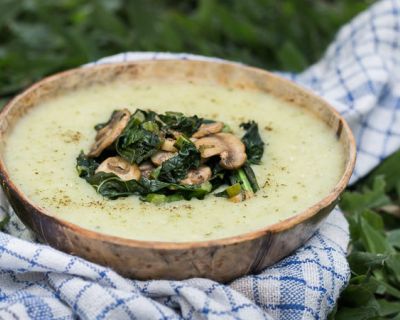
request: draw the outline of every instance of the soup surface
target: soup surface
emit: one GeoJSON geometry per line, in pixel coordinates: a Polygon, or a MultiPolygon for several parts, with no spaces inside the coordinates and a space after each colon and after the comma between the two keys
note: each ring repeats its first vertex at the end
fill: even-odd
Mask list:
{"type": "Polygon", "coordinates": [[[184,83],[163,83],[155,81],[119,81],[105,85],[99,85],[81,89],[52,99],[34,108],[19,121],[8,139],[4,154],[6,165],[13,180],[32,201],[53,215],[92,230],[125,238],[160,241],[199,241],[227,237],[258,229],[295,215],[319,201],[332,190],[342,175],[344,168],[343,150],[332,131],[312,114],[302,108],[294,106],[263,93],[227,89],[213,85],[184,83]],[[210,194],[203,200],[180,201],[157,206],[151,203],[141,202],[136,195],[109,201],[100,195],[84,180],[79,178],[75,168],[76,158],[81,150],[88,151],[96,133],[92,126],[108,119],[112,111],[124,107],[133,112],[136,108],[148,108],[158,112],[176,111],[222,121],[230,125],[235,135],[242,136],[241,122],[254,120],[258,123],[261,135],[266,145],[261,165],[252,165],[261,188],[254,198],[238,203],[234,203],[210,194]]]}

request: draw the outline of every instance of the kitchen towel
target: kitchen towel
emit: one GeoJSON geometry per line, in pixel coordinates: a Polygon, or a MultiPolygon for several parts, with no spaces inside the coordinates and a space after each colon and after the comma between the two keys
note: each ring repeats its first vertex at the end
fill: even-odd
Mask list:
{"type": "MultiPolygon", "coordinates": [[[[39,243],[34,236],[18,219],[0,191],[0,210],[10,216],[10,221],[0,235],[0,319],[156,319],[325,319],[334,305],[341,291],[347,284],[350,274],[346,258],[346,252],[349,239],[347,222],[339,210],[335,209],[319,229],[305,245],[289,256],[258,274],[245,276],[225,285],[206,279],[191,279],[183,281],[138,281],[123,278],[110,269],[88,262],[80,258],[66,254],[39,243]]],[[[385,0],[376,3],[341,29],[321,60],[300,74],[282,74],[311,89],[331,102],[348,121],[357,139],[358,158],[352,182],[365,175],[382,160],[400,147],[400,0],[385,0]]],[[[117,55],[99,60],[94,64],[151,59],[215,59],[187,54],[132,52],[117,55]]]]}

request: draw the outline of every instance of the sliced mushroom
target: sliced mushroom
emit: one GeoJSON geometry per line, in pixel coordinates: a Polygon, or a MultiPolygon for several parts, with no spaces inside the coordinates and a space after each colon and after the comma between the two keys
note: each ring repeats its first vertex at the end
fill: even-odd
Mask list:
{"type": "Polygon", "coordinates": [[[170,130],[169,133],[173,136],[174,136],[175,139],[178,139],[181,135],[182,137],[182,133],[178,131],[174,130],[170,130]]]}
{"type": "Polygon", "coordinates": [[[178,153],[163,151],[158,151],[151,157],[151,161],[157,166],[160,166],[163,162],[175,156],[178,153]]]}
{"type": "Polygon", "coordinates": [[[136,164],[131,164],[122,158],[118,156],[114,157],[110,157],[103,161],[96,170],[95,172],[113,173],[123,180],[126,181],[134,179],[135,180],[139,180],[141,176],[141,172],[139,168],[136,164]]]}
{"type": "Polygon", "coordinates": [[[203,165],[196,169],[189,170],[186,178],[180,181],[181,184],[190,185],[197,185],[207,181],[211,178],[212,174],[210,167],[203,165]]]}
{"type": "Polygon", "coordinates": [[[145,178],[149,178],[149,177],[151,173],[155,167],[154,166],[151,162],[147,162],[147,161],[139,165],[139,168],[141,172],[141,175],[145,177],[145,178]]]}
{"type": "Polygon", "coordinates": [[[161,146],[161,150],[171,152],[177,152],[177,150],[174,146],[176,140],[170,138],[166,138],[161,146]]]}
{"type": "Polygon", "coordinates": [[[246,162],[247,156],[245,150],[245,146],[241,140],[237,137],[232,134],[228,133],[217,133],[201,138],[194,142],[198,150],[200,151],[202,158],[209,158],[213,156],[218,155],[221,157],[220,164],[223,168],[230,170],[238,169],[246,162]]]}
{"type": "Polygon", "coordinates": [[[100,155],[102,151],[112,144],[116,139],[122,132],[128,123],[131,115],[128,109],[122,109],[124,110],[119,110],[114,113],[109,123],[103,128],[98,131],[95,139],[95,143],[93,144],[89,153],[88,154],[89,157],[96,157],[100,155]]]}
{"type": "Polygon", "coordinates": [[[224,126],[225,125],[221,122],[215,122],[211,123],[205,124],[204,123],[199,127],[198,131],[193,134],[192,137],[195,138],[201,138],[208,135],[221,132],[224,126]]]}

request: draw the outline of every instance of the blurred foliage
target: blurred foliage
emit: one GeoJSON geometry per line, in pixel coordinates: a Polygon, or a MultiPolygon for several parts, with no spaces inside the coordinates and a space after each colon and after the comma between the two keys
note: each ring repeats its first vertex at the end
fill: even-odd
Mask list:
{"type": "Polygon", "coordinates": [[[349,285],[342,293],[335,310],[330,314],[330,319],[344,320],[349,319],[361,320],[374,319],[400,319],[400,165],[400,150],[387,159],[354,187],[352,191],[348,191],[344,194],[340,203],[341,209],[345,211],[350,228],[351,244],[348,259],[352,273],[349,285]]]}
{"type": "Polygon", "coordinates": [[[188,52],[242,61],[246,63],[271,69],[298,71],[318,59],[340,26],[369,5],[372,1],[352,0],[250,0],[186,0],[56,0],[0,0],[0,98],[0,103],[37,79],[54,72],[77,66],[95,59],[123,51],[157,51],[188,52]]]}

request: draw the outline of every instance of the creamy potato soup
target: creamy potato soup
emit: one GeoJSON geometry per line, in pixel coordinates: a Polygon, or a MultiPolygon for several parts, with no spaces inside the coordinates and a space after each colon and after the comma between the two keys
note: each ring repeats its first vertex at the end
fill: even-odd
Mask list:
{"type": "Polygon", "coordinates": [[[255,230],[288,218],[306,209],[328,195],[339,180],[344,170],[344,157],[342,148],[332,131],[312,114],[302,108],[294,106],[263,93],[227,89],[223,87],[185,83],[158,83],[154,81],[130,82],[125,81],[85,88],[54,98],[34,108],[19,121],[8,139],[4,154],[6,165],[14,182],[34,203],[45,209],[50,214],[89,229],[111,235],[132,239],[162,241],[199,241],[227,237],[255,230]],[[243,122],[253,120],[257,122],[265,147],[261,165],[252,166],[261,189],[253,198],[237,203],[209,194],[202,200],[179,201],[158,205],[141,201],[135,195],[110,201],[97,193],[92,186],[78,176],[76,169],[76,159],[81,150],[88,151],[97,132],[93,129],[95,124],[107,121],[112,111],[125,107],[133,113],[137,108],[151,109],[157,112],[176,111],[225,122],[230,125],[235,135],[242,136],[244,131],[238,125],[243,122]]]}

